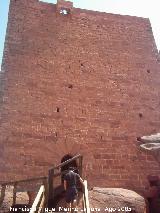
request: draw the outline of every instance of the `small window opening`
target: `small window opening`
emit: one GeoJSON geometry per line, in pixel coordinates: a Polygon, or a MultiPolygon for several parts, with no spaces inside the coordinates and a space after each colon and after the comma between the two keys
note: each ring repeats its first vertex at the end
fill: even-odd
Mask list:
{"type": "Polygon", "coordinates": [[[147,69],[147,73],[150,73],[150,71],[151,70],[147,69]]]}
{"type": "Polygon", "coordinates": [[[70,84],[69,83],[68,88],[72,89],[74,87],[72,86],[74,85],[70,84]]]}
{"type": "Polygon", "coordinates": [[[141,113],[139,113],[139,117],[142,118],[143,116],[143,114],[141,113]]]}
{"type": "Polygon", "coordinates": [[[69,10],[65,9],[61,9],[60,12],[60,14],[64,15],[68,15],[69,14],[69,10]]]}
{"type": "Polygon", "coordinates": [[[56,109],[57,112],[60,112],[60,108],[58,106],[56,109]]]}

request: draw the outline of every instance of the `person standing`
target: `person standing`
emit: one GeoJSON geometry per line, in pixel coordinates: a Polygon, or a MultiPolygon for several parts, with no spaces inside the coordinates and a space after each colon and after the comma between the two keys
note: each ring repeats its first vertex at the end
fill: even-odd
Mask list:
{"type": "Polygon", "coordinates": [[[77,201],[78,193],[77,184],[79,181],[84,185],[83,179],[80,176],[80,175],[74,172],[74,168],[70,167],[68,171],[64,177],[64,188],[66,192],[66,197],[65,197],[67,205],[67,207],[69,207],[71,211],[72,209],[77,207],[77,201]]]}

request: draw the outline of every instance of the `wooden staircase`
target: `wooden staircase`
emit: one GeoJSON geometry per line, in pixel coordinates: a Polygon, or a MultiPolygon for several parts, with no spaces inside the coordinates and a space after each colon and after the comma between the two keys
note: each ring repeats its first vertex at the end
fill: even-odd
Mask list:
{"type": "MultiPolygon", "coordinates": [[[[13,195],[13,206],[16,205],[16,194],[18,191],[22,191],[20,188],[20,185],[25,185],[25,189],[23,188],[23,191],[36,191],[38,190],[38,192],[30,210],[30,213],[37,213],[52,212],[52,208],[54,213],[61,204],[65,209],[66,202],[65,204],[64,197],[64,191],[62,183],[62,176],[67,172],[61,170],[64,166],[68,165],[72,162],[74,161],[78,161],[77,164],[77,169],[81,177],[82,175],[82,168],[83,156],[79,154],[68,160],[54,167],[49,169],[48,174],[49,175],[45,177],[31,178],[33,179],[22,180],[11,182],[5,182],[1,183],[2,189],[1,188],[0,207],[3,202],[5,194],[5,188],[9,185],[10,185],[14,186],[13,195]],[[55,180],[59,179],[60,177],[60,182],[61,182],[57,188],[57,181],[55,180]],[[58,200],[56,199],[59,198],[58,200]]],[[[87,182],[85,179],[84,183],[84,187],[79,187],[79,198],[78,207],[82,213],[82,208],[85,213],[90,213],[88,195],[87,182]]]]}

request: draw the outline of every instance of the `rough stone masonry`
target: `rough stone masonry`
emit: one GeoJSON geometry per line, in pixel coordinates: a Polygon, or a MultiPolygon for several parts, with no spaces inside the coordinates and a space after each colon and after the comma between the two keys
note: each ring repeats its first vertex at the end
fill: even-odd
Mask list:
{"type": "Polygon", "coordinates": [[[84,157],[84,175],[91,186],[108,187],[121,187],[143,192],[148,183],[146,175],[160,175],[160,169],[158,163],[150,154],[142,152],[137,145],[136,138],[141,135],[147,135],[160,131],[160,65],[158,59],[158,54],[149,20],[145,18],[111,14],[74,8],[72,3],[61,0],[56,4],[43,3],[37,0],[10,0],[9,18],[5,44],[1,76],[0,143],[0,181],[21,179],[29,177],[36,177],[47,174],[49,167],[60,162],[66,154],[74,155],[80,152],[84,157]]]}

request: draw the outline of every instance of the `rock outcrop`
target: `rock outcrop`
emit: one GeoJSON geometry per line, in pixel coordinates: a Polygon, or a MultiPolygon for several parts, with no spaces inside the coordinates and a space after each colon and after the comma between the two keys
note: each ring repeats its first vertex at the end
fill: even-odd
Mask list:
{"type": "Polygon", "coordinates": [[[119,188],[102,188],[94,187],[93,190],[89,191],[89,200],[91,211],[92,212],[97,212],[97,211],[101,213],[114,212],[116,213],[119,212],[146,213],[147,211],[147,206],[144,198],[135,192],[130,190],[119,188]]]}
{"type": "Polygon", "coordinates": [[[137,139],[141,144],[140,143],[140,147],[142,150],[146,150],[152,154],[153,154],[153,155],[157,160],[160,164],[160,133],[156,133],[158,134],[154,134],[149,136],[138,137],[137,139]]]}

